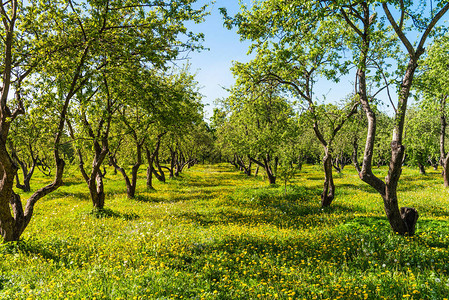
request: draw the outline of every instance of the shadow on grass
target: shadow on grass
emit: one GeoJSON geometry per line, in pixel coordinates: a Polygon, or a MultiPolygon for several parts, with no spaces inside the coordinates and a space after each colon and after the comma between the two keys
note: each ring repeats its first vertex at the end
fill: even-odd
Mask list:
{"type": "Polygon", "coordinates": [[[101,209],[93,209],[90,213],[92,216],[99,219],[104,218],[121,218],[125,220],[134,220],[139,218],[138,214],[132,213],[120,213],[108,208],[105,208],[101,209]]]}
{"type": "Polygon", "coordinates": [[[440,173],[427,173],[423,175],[422,174],[418,175],[407,175],[401,176],[401,178],[400,180],[409,182],[422,181],[436,181],[440,180],[443,181],[443,179],[440,173]]]}
{"type": "MultiPolygon", "coordinates": [[[[346,188],[351,190],[360,191],[366,192],[372,194],[378,194],[378,192],[372,187],[365,183],[361,181],[360,184],[343,183],[341,184],[336,185],[336,189],[339,193],[341,190],[344,194],[344,189],[346,188]]],[[[348,192],[347,194],[352,194],[352,192],[348,192]]]]}
{"type": "MultiPolygon", "coordinates": [[[[172,258],[168,263],[171,268],[192,271],[203,268],[203,264],[220,265],[220,270],[227,270],[230,274],[242,272],[242,264],[236,264],[233,258],[238,257],[242,259],[248,258],[248,264],[254,264],[259,260],[263,260],[264,264],[268,261],[269,268],[264,269],[263,264],[257,265],[257,271],[254,275],[253,279],[273,278],[273,273],[279,278],[286,277],[282,272],[283,267],[303,261],[307,264],[315,264],[318,269],[327,265],[332,265],[349,270],[360,270],[354,272],[378,272],[388,270],[396,272],[407,272],[408,268],[416,272],[432,271],[439,269],[444,272],[449,272],[449,266],[446,262],[447,258],[445,252],[436,250],[431,247],[448,248],[448,239],[437,244],[428,242],[428,236],[403,237],[392,233],[387,220],[380,217],[358,217],[348,219],[345,223],[330,228],[324,234],[308,235],[299,235],[283,239],[270,236],[255,236],[230,232],[224,233],[224,237],[219,240],[212,238],[201,243],[193,243],[188,246],[190,252],[180,255],[176,252],[168,253],[167,257],[172,258]],[[375,267],[373,262],[378,262],[375,267]]],[[[224,275],[216,268],[208,269],[212,280],[220,280],[224,275]]],[[[444,222],[438,226],[447,226],[447,222],[444,222]]]]}
{"type": "Polygon", "coordinates": [[[352,208],[341,205],[335,205],[325,209],[321,209],[318,203],[315,205],[295,205],[283,203],[267,206],[262,210],[244,213],[239,210],[237,206],[226,210],[202,212],[187,212],[179,213],[178,217],[183,218],[196,223],[202,226],[208,227],[220,225],[235,224],[248,227],[257,226],[262,224],[271,225],[279,228],[302,229],[318,226],[326,226],[330,223],[340,223],[345,221],[348,217],[344,215],[354,212],[352,208]],[[335,218],[331,221],[328,220],[330,214],[339,213],[338,218],[335,218]]]}
{"type": "Polygon", "coordinates": [[[148,203],[175,203],[185,201],[198,200],[196,199],[203,200],[207,200],[216,198],[216,193],[211,191],[202,191],[201,194],[192,193],[178,194],[174,196],[165,197],[156,195],[136,195],[134,199],[139,202],[148,203]]]}
{"type": "Polygon", "coordinates": [[[157,203],[164,202],[165,200],[165,198],[156,196],[136,195],[134,199],[130,199],[140,202],[149,203],[157,203]]]}
{"type": "Polygon", "coordinates": [[[69,244],[70,246],[70,252],[79,252],[80,250],[75,244],[64,240],[55,239],[50,241],[42,241],[32,238],[21,240],[15,242],[10,242],[6,244],[1,244],[0,253],[5,254],[20,254],[22,253],[30,257],[36,258],[36,256],[43,259],[53,261],[56,267],[81,267],[81,265],[74,264],[70,257],[66,253],[69,244]]]}
{"type": "Polygon", "coordinates": [[[65,181],[64,179],[63,184],[63,186],[67,186],[67,187],[75,185],[85,186],[85,183],[84,179],[81,178],[77,181],[69,181],[71,180],[65,181]]]}
{"type": "Polygon", "coordinates": [[[47,196],[46,195],[47,199],[56,199],[61,198],[72,197],[78,200],[82,201],[86,201],[90,200],[90,196],[88,192],[68,191],[60,190],[56,190],[47,196]]]}
{"type": "Polygon", "coordinates": [[[307,228],[311,226],[326,226],[325,223],[328,222],[335,224],[343,222],[348,218],[347,216],[357,211],[363,213],[367,212],[361,208],[355,208],[336,203],[329,207],[322,209],[320,206],[320,189],[307,189],[303,187],[290,186],[285,194],[282,189],[275,187],[263,187],[237,191],[228,197],[220,208],[214,209],[192,211],[179,213],[178,217],[197,223],[202,226],[208,226],[232,224],[238,224],[244,226],[256,226],[262,224],[267,224],[282,228],[289,228],[296,229],[307,228]],[[333,214],[337,215],[335,218],[329,217],[333,214]]]}

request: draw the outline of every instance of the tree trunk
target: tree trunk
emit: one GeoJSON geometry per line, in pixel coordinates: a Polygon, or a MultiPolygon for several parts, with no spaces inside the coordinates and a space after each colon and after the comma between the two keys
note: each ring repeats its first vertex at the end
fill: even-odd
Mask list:
{"type": "MultiPolygon", "coordinates": [[[[166,133],[165,131],[157,136],[157,141],[153,153],[150,153],[149,149],[147,147],[146,149],[146,153],[147,157],[148,165],[146,176],[146,184],[148,189],[150,190],[154,190],[154,188],[152,185],[152,177],[154,172],[155,174],[155,170],[153,164],[158,157],[159,150],[161,141],[161,139],[166,133]]],[[[165,179],[164,177],[164,181],[165,183],[165,179]]],[[[160,170],[160,165],[159,168],[160,170]]]]}
{"type": "Polygon", "coordinates": [[[449,187],[449,155],[448,155],[442,159],[442,174],[444,182],[444,187],[447,188],[449,187]]]}
{"type": "MultiPolygon", "coordinates": [[[[166,182],[166,179],[164,171],[163,172],[162,167],[160,164],[159,159],[159,155],[157,151],[154,161],[154,163],[155,165],[158,170],[157,172],[156,169],[153,169],[153,173],[160,182],[166,182]]],[[[170,173],[170,169],[168,167],[164,167],[169,171],[170,173]]]]}
{"type": "Polygon", "coordinates": [[[131,177],[132,175],[131,181],[129,178],[124,169],[117,164],[115,157],[111,157],[110,160],[111,162],[114,166],[122,175],[125,181],[127,190],[127,196],[130,200],[131,199],[135,198],[135,194],[137,177],[137,172],[140,166],[140,162],[138,161],[132,168],[131,177]]]}
{"type": "Polygon", "coordinates": [[[170,159],[169,175],[170,173],[169,179],[174,178],[175,174],[176,160],[176,151],[174,151],[170,146],[170,155],[171,161],[170,159]]]}
{"type": "Polygon", "coordinates": [[[445,188],[449,187],[449,153],[446,153],[445,148],[445,138],[447,123],[446,115],[445,111],[446,103],[447,96],[445,96],[441,98],[440,103],[440,138],[440,157],[442,168],[442,174],[444,182],[444,186],[445,188]]]}
{"type": "MultiPolygon", "coordinates": [[[[103,178],[107,171],[104,168],[104,175],[101,171],[101,167],[109,151],[108,140],[109,124],[103,135],[105,136],[100,137],[95,135],[85,115],[83,115],[84,119],[83,123],[88,132],[89,136],[93,139],[94,157],[92,163],[92,168],[90,174],[88,175],[84,167],[84,162],[82,153],[80,149],[77,150],[79,162],[79,169],[85,181],[88,186],[91,199],[94,210],[101,210],[104,208],[105,198],[103,178]],[[101,146],[99,140],[101,140],[102,145],[101,146]]],[[[75,135],[70,121],[67,121],[69,132],[72,139],[75,140],[75,135]]],[[[110,124],[110,120],[106,123],[110,124]]],[[[104,124],[102,121],[100,124],[104,124]]]]}
{"type": "Polygon", "coordinates": [[[148,190],[154,190],[154,188],[152,184],[153,175],[154,171],[154,167],[152,162],[148,165],[146,173],[146,185],[148,190]]]}
{"type": "Polygon", "coordinates": [[[298,157],[298,162],[297,167],[300,172],[302,169],[303,161],[304,159],[302,155],[300,154],[298,157]]]}
{"type": "Polygon", "coordinates": [[[248,156],[248,166],[246,166],[244,161],[243,160],[243,159],[236,155],[236,159],[237,163],[240,167],[240,170],[244,172],[247,176],[251,176],[251,168],[252,162],[249,155],[248,156]]]}
{"type": "Polygon", "coordinates": [[[19,158],[14,148],[12,146],[11,155],[12,157],[14,161],[15,161],[19,164],[22,171],[23,177],[23,184],[20,183],[20,179],[17,171],[16,174],[16,187],[23,190],[24,192],[28,192],[31,190],[30,183],[33,174],[37,164],[38,158],[34,156],[34,152],[29,144],[29,148],[32,162],[31,163],[31,167],[29,171],[28,168],[28,164],[20,159],[19,158]]]}
{"type": "Polygon", "coordinates": [[[31,180],[31,176],[24,176],[24,183],[22,184],[20,183],[20,179],[17,171],[16,176],[16,187],[24,191],[24,192],[28,192],[31,191],[30,180],[31,180]]]}
{"type": "Polygon", "coordinates": [[[337,173],[341,173],[341,169],[339,165],[340,164],[338,158],[339,157],[335,158],[333,164],[331,161],[331,163],[333,167],[337,172],[337,173]]]}
{"type": "Polygon", "coordinates": [[[273,173],[270,167],[269,166],[266,170],[266,173],[268,177],[270,185],[271,184],[275,184],[276,182],[276,177],[273,173]]]}
{"type": "Polygon", "coordinates": [[[252,157],[249,157],[253,162],[264,169],[266,173],[270,184],[275,184],[276,182],[276,177],[270,165],[270,155],[268,154],[267,153],[265,157],[263,157],[263,162],[256,159],[252,157]]]}
{"type": "Polygon", "coordinates": [[[422,165],[419,161],[418,164],[419,171],[421,175],[425,175],[426,173],[424,165],[422,165]]]}
{"type": "Polygon", "coordinates": [[[102,177],[100,173],[97,173],[95,180],[90,179],[91,183],[89,184],[89,188],[91,199],[93,204],[93,208],[97,210],[101,210],[104,209],[105,199],[104,186],[102,177]]]}
{"type": "Polygon", "coordinates": [[[324,173],[325,173],[324,186],[323,191],[321,195],[321,207],[327,207],[331,205],[333,198],[334,200],[335,190],[335,186],[333,181],[332,168],[332,156],[329,149],[326,146],[325,151],[325,155],[323,159],[324,173]]]}

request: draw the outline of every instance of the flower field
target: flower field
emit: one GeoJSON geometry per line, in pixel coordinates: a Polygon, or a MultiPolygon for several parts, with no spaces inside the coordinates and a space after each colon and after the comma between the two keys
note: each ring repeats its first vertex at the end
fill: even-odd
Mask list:
{"type": "MultiPolygon", "coordinates": [[[[419,175],[417,170],[404,168],[399,188],[400,206],[414,206],[420,214],[415,237],[401,237],[392,233],[385,216],[381,197],[358,178],[352,167],[348,166],[335,179],[337,194],[331,207],[323,210],[319,205],[323,173],[319,166],[306,166],[285,189],[283,185],[269,186],[261,176],[249,178],[226,164],[197,166],[185,171],[180,177],[164,183],[155,182],[156,191],[146,191],[143,170],[137,198],[132,200],[126,198],[124,181],[110,170],[105,179],[106,210],[100,213],[92,213],[88,191],[77,170],[71,169],[65,179],[66,185],[38,203],[34,216],[20,243],[0,245],[0,299],[440,299],[449,298],[449,190],[444,189],[439,171],[429,170],[427,175],[419,175]]],[[[41,177],[32,182],[32,187],[39,187],[40,181],[51,180],[41,177]]],[[[386,169],[378,169],[380,175],[386,169]]]]}

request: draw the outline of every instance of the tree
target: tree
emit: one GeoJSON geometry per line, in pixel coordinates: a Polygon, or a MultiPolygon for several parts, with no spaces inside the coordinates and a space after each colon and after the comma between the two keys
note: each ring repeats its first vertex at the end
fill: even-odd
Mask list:
{"type": "Polygon", "coordinates": [[[415,10],[414,3],[401,1],[392,3],[388,2],[374,3],[363,1],[346,4],[335,3],[329,2],[328,9],[337,12],[340,16],[352,29],[356,36],[354,43],[360,49],[354,56],[357,60],[357,91],[364,111],[368,120],[368,129],[362,166],[358,169],[360,178],[374,188],[382,196],[387,217],[393,230],[403,235],[413,235],[415,231],[415,226],[418,215],[416,209],[404,207],[399,210],[397,192],[397,188],[401,172],[405,148],[403,144],[403,137],[408,98],[412,87],[413,79],[420,58],[424,52],[424,47],[427,39],[437,23],[449,8],[449,4],[439,3],[431,13],[431,18],[423,18],[415,10]],[[397,35],[392,37],[398,40],[407,51],[404,59],[406,63],[400,65],[399,71],[402,75],[402,80],[398,88],[398,99],[397,104],[393,106],[395,110],[393,121],[393,130],[391,146],[391,156],[388,173],[384,181],[373,174],[371,168],[372,164],[374,143],[376,134],[376,119],[368,93],[367,84],[367,71],[370,64],[378,65],[382,58],[373,54],[384,48],[380,41],[389,41],[382,37],[385,32],[381,27],[384,22],[377,22],[379,13],[376,9],[381,6],[387,20],[397,35]],[[418,24],[422,34],[415,46],[405,35],[413,26],[405,26],[409,20],[418,24]],[[393,4],[398,10],[398,21],[394,18],[390,9],[393,4]]]}
{"type": "Polygon", "coordinates": [[[339,67],[340,52],[343,46],[341,34],[344,29],[337,26],[333,20],[320,20],[320,22],[310,22],[309,18],[301,18],[302,10],[293,5],[271,1],[264,1],[253,6],[251,10],[245,9],[231,20],[224,11],[228,26],[237,25],[239,34],[245,39],[251,39],[253,43],[250,50],[257,49],[256,58],[245,66],[239,64],[234,68],[251,83],[258,85],[266,82],[280,91],[306,105],[313,129],[325,152],[323,162],[325,177],[321,204],[323,208],[329,206],[334,198],[335,190],[332,173],[332,143],[335,137],[348,118],[356,112],[357,103],[350,104],[348,109],[344,109],[335,115],[336,110],[325,112],[326,106],[319,106],[314,102],[313,86],[318,76],[324,76],[332,80],[338,80],[337,73],[345,71],[345,64],[339,67]],[[327,118],[332,129],[326,137],[320,125],[320,121],[327,118]]]}
{"type": "Polygon", "coordinates": [[[28,113],[26,117],[21,114],[11,126],[9,140],[9,149],[11,156],[14,161],[20,168],[23,179],[22,184],[18,171],[16,174],[16,187],[26,192],[31,191],[31,180],[36,169],[40,169],[41,172],[50,177],[53,158],[48,150],[53,148],[52,141],[52,135],[55,131],[53,124],[58,122],[47,114],[45,108],[39,107],[28,108],[29,104],[25,100],[24,104],[28,113]]]}
{"type": "Polygon", "coordinates": [[[166,92],[160,107],[163,108],[158,114],[158,121],[154,126],[157,133],[155,150],[152,155],[147,150],[147,159],[149,165],[147,171],[147,186],[150,190],[152,186],[148,185],[153,174],[161,181],[165,182],[165,175],[162,168],[168,169],[171,178],[178,175],[186,165],[193,164],[192,152],[188,153],[190,159],[186,160],[187,149],[182,150],[182,144],[191,144],[189,142],[193,137],[198,125],[202,122],[203,106],[200,102],[201,97],[194,77],[188,71],[188,65],[178,73],[168,77],[166,81],[166,92]],[[170,150],[170,168],[161,165],[159,159],[159,150],[162,136],[165,136],[163,145],[170,150]]]}
{"type": "Polygon", "coordinates": [[[136,74],[131,70],[164,68],[167,62],[176,58],[185,49],[196,49],[201,47],[196,43],[200,37],[186,31],[183,23],[187,20],[199,21],[203,15],[202,8],[198,10],[192,10],[190,4],[177,1],[167,2],[136,2],[126,7],[108,2],[91,4],[90,14],[83,14],[81,8],[71,6],[77,16],[77,20],[85,39],[96,41],[93,45],[89,45],[89,58],[83,67],[90,70],[90,84],[83,87],[87,92],[81,91],[76,95],[79,101],[77,116],[82,116],[78,123],[84,129],[78,131],[87,135],[92,141],[94,155],[90,175],[85,169],[82,151],[78,148],[78,154],[80,165],[80,170],[88,186],[93,204],[95,209],[103,209],[105,197],[102,179],[103,175],[100,168],[109,151],[109,136],[111,120],[119,107],[123,107],[130,96],[122,93],[124,81],[129,73],[136,74]],[[187,35],[187,40],[181,43],[179,35],[187,35]],[[104,14],[95,14],[94,11],[104,11],[104,14]],[[125,24],[120,20],[126,20],[125,24]]]}
{"type": "Polygon", "coordinates": [[[219,128],[218,134],[222,136],[222,142],[230,150],[229,154],[231,154],[235,159],[236,164],[244,169],[247,175],[250,175],[250,163],[256,164],[265,170],[270,184],[275,184],[278,164],[283,154],[280,147],[282,142],[286,136],[294,132],[295,122],[293,118],[295,114],[290,102],[273,89],[267,86],[254,85],[243,76],[241,76],[232,91],[231,96],[224,101],[224,108],[228,110],[228,119],[225,125],[219,128]]]}
{"type": "MultiPolygon", "coordinates": [[[[168,132],[177,132],[181,134],[191,129],[192,124],[201,119],[202,106],[199,101],[199,96],[193,76],[187,73],[187,70],[181,70],[178,74],[170,75],[155,73],[144,70],[137,70],[127,76],[125,85],[123,85],[124,99],[132,99],[125,102],[119,112],[118,122],[115,127],[115,135],[120,137],[115,143],[115,149],[125,149],[126,154],[117,155],[117,151],[110,152],[110,161],[116,169],[120,171],[124,178],[127,186],[127,194],[130,199],[135,197],[138,170],[143,162],[142,157],[142,151],[146,151],[149,162],[155,163],[157,168],[161,171],[158,159],[161,139],[168,132]],[[124,166],[132,161],[131,179],[127,174],[124,166]],[[150,140],[156,136],[154,150],[150,151],[150,140]],[[120,156],[122,161],[119,167],[118,160],[120,156]],[[130,145],[134,149],[130,151],[130,145]]],[[[152,189],[151,176],[157,172],[152,163],[147,171],[147,188],[152,189]]]]}
{"type": "Polygon", "coordinates": [[[360,14],[353,14],[349,12],[343,15],[359,37],[361,52],[357,74],[359,84],[358,91],[362,105],[368,120],[368,130],[362,167],[359,171],[360,178],[378,191],[384,200],[384,208],[392,229],[402,235],[413,235],[415,231],[415,226],[418,216],[416,209],[404,207],[399,210],[397,192],[405,148],[403,144],[403,136],[408,98],[412,87],[414,74],[421,56],[424,52],[424,47],[427,39],[437,23],[449,8],[449,4],[439,3],[431,14],[431,18],[421,19],[414,9],[413,3],[398,1],[399,23],[393,16],[390,10],[390,3],[384,1],[381,5],[387,19],[400,41],[407,51],[406,62],[402,71],[402,81],[398,89],[398,99],[395,109],[391,147],[391,157],[388,174],[384,182],[372,173],[371,168],[372,155],[376,130],[376,120],[367,96],[366,73],[370,50],[372,46],[371,41],[375,38],[373,29],[377,13],[365,2],[356,5],[360,8],[360,14]],[[419,19],[422,33],[415,47],[406,36],[409,27],[404,26],[408,14],[412,20],[419,19]],[[349,18],[348,14],[352,15],[353,21],[349,18]]]}
{"type": "MultiPolygon", "coordinates": [[[[368,126],[363,163],[358,170],[360,178],[371,186],[382,196],[387,217],[393,230],[401,234],[413,235],[418,214],[414,208],[398,208],[397,189],[405,149],[403,143],[404,120],[413,79],[420,58],[424,52],[425,43],[439,21],[449,8],[449,4],[444,1],[437,1],[436,5],[430,8],[430,17],[425,17],[418,8],[426,5],[424,0],[417,4],[410,1],[381,1],[377,2],[365,1],[301,1],[278,2],[280,1],[263,1],[260,8],[256,5],[254,22],[248,22],[249,18],[240,13],[234,21],[245,26],[238,27],[249,37],[256,39],[260,38],[258,45],[265,45],[268,38],[291,34],[294,39],[302,38],[306,42],[314,39],[316,34],[313,30],[324,24],[328,24],[320,35],[327,43],[322,46],[332,45],[332,39],[327,39],[327,27],[330,31],[336,28],[335,24],[345,24],[342,28],[347,28],[341,35],[347,48],[352,51],[352,62],[357,69],[355,89],[362,107],[368,120],[368,126]],[[376,132],[376,117],[372,107],[376,94],[370,96],[368,88],[370,67],[375,66],[377,71],[371,79],[383,79],[388,90],[391,83],[385,70],[388,56],[399,57],[396,53],[391,53],[396,43],[401,43],[406,52],[399,64],[398,73],[402,78],[398,91],[398,100],[396,105],[391,102],[395,110],[391,148],[391,156],[388,173],[384,181],[373,174],[372,169],[373,151],[376,132]],[[415,45],[405,36],[412,29],[418,29],[422,33],[415,45]],[[267,38],[260,34],[259,28],[269,28],[271,31],[267,38]],[[390,24],[395,34],[391,35],[385,26],[385,21],[390,24]],[[313,32],[313,36],[301,35],[302,32],[313,32]],[[398,9],[394,15],[391,11],[392,6],[398,9]],[[382,10],[384,18],[378,16],[382,10]],[[397,21],[393,15],[398,16],[397,21]]],[[[285,46],[291,46],[292,40],[286,39],[285,46]]],[[[331,60],[346,65],[337,57],[331,60]]],[[[271,48],[277,50],[280,45],[275,43],[271,48]]],[[[314,54],[315,52],[304,51],[314,54]]]]}
{"type": "Polygon", "coordinates": [[[407,145],[406,154],[406,162],[411,165],[418,167],[421,174],[425,174],[425,166],[427,166],[434,161],[438,162],[439,154],[439,148],[438,137],[440,129],[439,116],[435,112],[439,108],[434,108],[418,106],[413,106],[407,113],[405,129],[405,136],[404,140],[407,145]]]}
{"type": "Polygon", "coordinates": [[[447,84],[446,79],[449,74],[449,70],[447,63],[449,56],[447,49],[449,42],[449,37],[446,35],[435,40],[430,48],[426,57],[421,65],[420,69],[421,73],[417,79],[417,90],[422,96],[421,106],[423,110],[434,114],[435,111],[439,111],[440,124],[439,135],[439,148],[440,162],[443,168],[444,187],[449,187],[449,155],[446,149],[447,109],[447,101],[449,93],[449,89],[447,84]]]}
{"type": "Polygon", "coordinates": [[[82,92],[77,93],[77,98],[78,102],[72,112],[72,120],[67,120],[68,124],[70,135],[77,146],[77,151],[80,171],[85,181],[88,186],[91,199],[94,209],[100,210],[104,208],[105,198],[103,179],[104,174],[100,169],[109,152],[109,137],[112,119],[119,107],[118,100],[119,95],[110,90],[109,76],[104,72],[99,79],[103,81],[98,83],[99,84],[94,91],[88,91],[87,95],[82,92]],[[83,149],[93,149],[93,154],[92,167],[90,172],[86,171],[83,157],[88,153],[83,149]],[[74,131],[72,123],[78,126],[74,131]]]}
{"type": "Polygon", "coordinates": [[[2,18],[2,81],[0,104],[1,117],[0,122],[0,175],[2,181],[0,185],[0,231],[5,241],[17,240],[31,219],[34,207],[38,200],[62,185],[62,176],[65,162],[60,156],[61,139],[64,135],[65,119],[70,102],[77,93],[82,92],[86,84],[107,65],[139,60],[140,67],[163,67],[168,60],[179,57],[182,51],[198,49],[202,35],[197,35],[187,31],[184,22],[190,20],[198,22],[203,19],[205,6],[198,9],[192,9],[192,1],[132,1],[127,3],[104,1],[61,2],[49,1],[28,1],[24,6],[17,0],[0,3],[0,11],[2,18]],[[28,200],[24,210],[19,196],[13,192],[13,183],[17,173],[18,167],[8,152],[7,141],[11,125],[19,115],[25,113],[22,97],[23,93],[22,88],[27,77],[37,91],[38,98],[34,99],[32,106],[45,105],[55,108],[58,126],[55,133],[54,152],[56,171],[53,183],[35,192],[28,200]],[[12,90],[15,95],[14,100],[10,95],[12,90]],[[147,58],[142,61],[136,58],[147,58]],[[184,36],[181,42],[180,35],[184,36]]]}
{"type": "MultiPolygon", "coordinates": [[[[17,119],[19,115],[25,114],[23,95],[24,91],[22,88],[26,80],[36,69],[39,64],[51,53],[58,50],[55,36],[53,31],[43,30],[47,25],[60,17],[60,12],[54,7],[43,2],[38,5],[32,2],[25,8],[18,0],[0,2],[0,10],[2,21],[1,33],[4,38],[0,44],[2,56],[2,86],[0,94],[0,200],[0,232],[4,242],[18,240],[30,221],[37,201],[63,184],[62,178],[65,162],[60,156],[59,148],[63,131],[66,113],[69,101],[65,101],[59,107],[59,114],[56,120],[58,125],[54,137],[54,157],[56,168],[55,178],[53,182],[35,191],[23,207],[20,196],[13,191],[14,180],[18,171],[18,167],[8,150],[9,137],[11,126],[17,119]],[[11,93],[15,94],[12,99],[11,93]]],[[[74,56],[72,60],[78,60],[79,56],[74,56]]]]}

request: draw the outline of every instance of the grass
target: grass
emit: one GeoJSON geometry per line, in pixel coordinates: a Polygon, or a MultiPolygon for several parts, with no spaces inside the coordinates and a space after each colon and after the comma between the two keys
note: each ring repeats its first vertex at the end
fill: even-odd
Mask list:
{"type": "MultiPolygon", "coordinates": [[[[38,203],[35,214],[19,243],[0,245],[0,299],[291,299],[443,299],[449,295],[449,220],[448,191],[443,188],[442,179],[437,171],[431,171],[426,175],[419,175],[417,171],[405,168],[402,175],[399,190],[400,205],[417,207],[420,215],[416,235],[412,237],[401,237],[392,233],[385,217],[380,196],[360,180],[350,167],[345,168],[342,175],[336,175],[337,196],[331,207],[323,210],[319,207],[323,173],[318,166],[307,166],[284,191],[283,185],[269,186],[261,177],[249,178],[226,165],[197,166],[165,184],[155,182],[156,191],[145,191],[142,169],[136,200],[126,199],[124,182],[119,176],[108,173],[105,180],[107,195],[105,212],[92,213],[87,188],[75,170],[70,170],[65,180],[68,184],[38,203]]],[[[31,186],[36,188],[48,179],[36,177],[31,186]]],[[[379,175],[384,176],[385,170],[380,168],[379,175]]]]}

